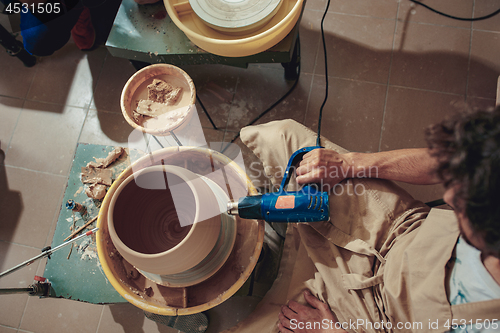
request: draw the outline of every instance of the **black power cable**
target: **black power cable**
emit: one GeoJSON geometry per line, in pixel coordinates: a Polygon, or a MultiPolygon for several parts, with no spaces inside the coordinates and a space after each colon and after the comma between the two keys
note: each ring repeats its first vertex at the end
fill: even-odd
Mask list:
{"type": "MultiPolygon", "coordinates": [[[[252,125],[260,119],[271,110],[280,103],[286,98],[288,97],[298,84],[300,76],[300,36],[298,36],[297,39],[297,44],[296,44],[298,64],[297,69],[297,76],[291,88],[279,99],[246,125],[246,126],[250,126],[252,125]]],[[[221,153],[224,153],[230,145],[236,141],[240,136],[239,132],[229,143],[225,148],[221,150],[221,153]]]]}
{"type": "MultiPolygon", "coordinates": [[[[321,34],[323,46],[325,73],[325,97],[319,111],[317,135],[316,146],[321,146],[321,127],[323,110],[328,98],[329,83],[328,78],[328,63],[324,27],[324,21],[329,9],[330,3],[331,0],[328,0],[321,22],[321,34]]],[[[488,19],[500,13],[500,9],[488,15],[475,18],[464,18],[458,17],[441,12],[417,0],[408,0],[426,8],[440,15],[457,20],[468,21],[476,21],[488,19]]],[[[246,126],[251,126],[287,97],[295,88],[299,80],[300,72],[300,59],[299,62],[297,79],[287,93],[286,93],[277,101],[260,114],[253,120],[246,126]]],[[[238,133],[222,151],[222,153],[233,143],[239,138],[240,134],[238,133]]],[[[300,52],[300,42],[298,39],[297,44],[298,52],[300,52]]],[[[216,126],[212,123],[212,125],[216,126]]]]}
{"type": "Polygon", "coordinates": [[[328,11],[330,4],[330,0],[328,0],[321,22],[321,35],[322,39],[324,56],[325,76],[325,86],[326,84],[325,93],[325,97],[319,111],[317,137],[316,145],[321,147],[321,126],[323,110],[324,107],[328,98],[329,83],[328,78],[328,63],[326,45],[324,30],[324,21],[328,11]]]}
{"type": "Polygon", "coordinates": [[[417,4],[422,6],[438,14],[452,19],[464,21],[475,21],[484,20],[492,17],[500,13],[500,9],[499,9],[492,13],[481,17],[473,18],[466,18],[458,17],[441,12],[419,1],[415,0],[408,0],[410,1],[417,4]]]}

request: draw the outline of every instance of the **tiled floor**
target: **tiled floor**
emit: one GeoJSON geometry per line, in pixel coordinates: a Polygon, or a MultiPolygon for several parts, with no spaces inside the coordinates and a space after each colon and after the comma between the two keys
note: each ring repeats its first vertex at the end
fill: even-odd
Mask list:
{"type": "MultiPolygon", "coordinates": [[[[470,23],[451,20],[414,6],[407,0],[332,0],[325,24],[328,53],[329,96],[323,119],[322,134],[352,151],[376,151],[425,145],[422,133],[425,126],[440,119],[465,103],[474,106],[494,105],[497,78],[500,74],[500,15],[485,21],[470,23]]],[[[0,271],[4,270],[39,253],[41,248],[50,244],[75,148],[78,142],[126,145],[131,129],[120,114],[119,99],[122,87],[135,70],[127,60],[112,57],[104,47],[91,52],[81,52],[71,42],[53,56],[45,58],[33,68],[26,68],[17,60],[0,51],[0,147],[6,162],[0,161],[0,271]]],[[[281,65],[252,65],[247,69],[209,65],[184,67],[194,80],[200,97],[221,130],[213,130],[205,116],[199,115],[208,141],[230,141],[238,130],[281,96],[292,84],[284,80],[281,65]]],[[[23,332],[175,332],[145,319],[141,312],[130,305],[96,305],[60,299],[40,299],[23,295],[0,295],[0,333],[23,332]]],[[[299,84],[292,94],[259,122],[288,118],[293,118],[313,129],[317,126],[318,111],[324,97],[325,77],[319,30],[326,0],[308,0],[301,22],[302,68],[299,84]]],[[[498,0],[427,0],[426,3],[448,13],[463,17],[484,15],[499,8],[498,0]]],[[[42,275],[45,262],[40,261],[0,280],[0,287],[26,287],[36,273],[42,275]]],[[[439,187],[404,186],[413,194],[424,201],[439,198],[442,192],[439,187]]],[[[253,158],[244,150],[247,165],[253,158]]],[[[227,311],[237,311],[237,305],[227,311]]],[[[0,22],[6,26],[3,16],[0,22]]]]}

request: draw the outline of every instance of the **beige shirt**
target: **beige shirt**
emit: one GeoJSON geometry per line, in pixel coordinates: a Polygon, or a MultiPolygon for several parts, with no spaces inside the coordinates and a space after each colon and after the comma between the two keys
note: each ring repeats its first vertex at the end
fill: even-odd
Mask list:
{"type": "MultiPolygon", "coordinates": [[[[227,332],[277,332],[278,315],[282,306],[292,299],[305,303],[301,292],[306,288],[329,305],[343,328],[350,332],[447,332],[446,324],[453,320],[500,319],[500,300],[472,303],[453,306],[449,304],[445,289],[446,265],[450,259],[459,234],[458,225],[453,211],[432,210],[391,182],[377,179],[349,179],[341,183],[343,191],[336,190],[337,195],[330,195],[330,221],[289,225],[278,277],[270,290],[254,312],[245,320],[227,332]]],[[[315,145],[316,134],[297,122],[287,120],[244,128],[241,133],[242,141],[259,157],[274,183],[280,183],[279,175],[291,154],[300,148],[315,145]]],[[[322,143],[326,148],[342,152],[346,150],[323,138],[322,143]]]]}

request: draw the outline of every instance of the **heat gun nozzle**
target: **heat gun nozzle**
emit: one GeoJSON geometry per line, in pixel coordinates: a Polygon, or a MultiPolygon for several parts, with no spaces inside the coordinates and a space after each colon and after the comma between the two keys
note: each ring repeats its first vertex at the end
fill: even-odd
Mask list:
{"type": "Polygon", "coordinates": [[[238,202],[229,201],[227,205],[227,213],[230,215],[238,215],[238,202]]]}

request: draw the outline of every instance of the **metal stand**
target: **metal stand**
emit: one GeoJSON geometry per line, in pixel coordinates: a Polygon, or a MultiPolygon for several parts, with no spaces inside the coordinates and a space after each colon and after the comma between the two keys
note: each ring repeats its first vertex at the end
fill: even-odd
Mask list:
{"type": "Polygon", "coordinates": [[[36,63],[36,58],[28,53],[24,48],[22,43],[14,38],[15,37],[0,24],[0,43],[6,50],[11,56],[15,56],[21,60],[26,67],[33,67],[36,63]]]}
{"type": "Polygon", "coordinates": [[[47,282],[40,282],[40,281],[35,284],[31,285],[30,285],[26,288],[8,288],[0,289],[0,295],[13,294],[22,294],[27,293],[31,296],[34,296],[45,297],[49,296],[51,284],[47,282]]]}

